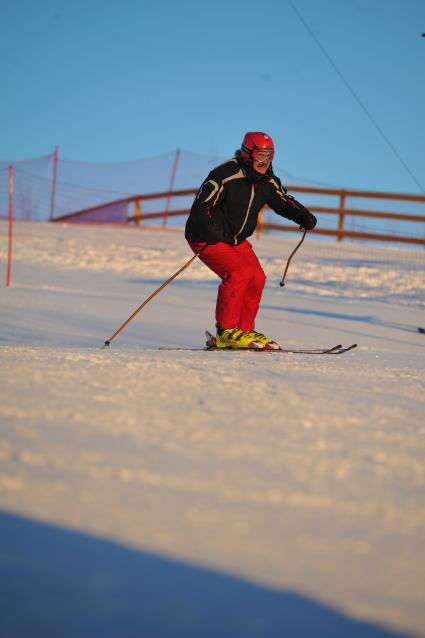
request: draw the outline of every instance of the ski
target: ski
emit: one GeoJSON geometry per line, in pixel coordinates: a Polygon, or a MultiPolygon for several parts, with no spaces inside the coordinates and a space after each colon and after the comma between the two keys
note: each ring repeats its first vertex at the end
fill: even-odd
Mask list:
{"type": "Polygon", "coordinates": [[[270,353],[298,354],[315,355],[329,355],[336,354],[334,355],[342,354],[357,347],[357,344],[353,344],[347,347],[337,346],[327,349],[310,349],[312,350],[304,349],[268,349],[246,348],[221,348],[212,346],[212,347],[199,348],[198,350],[209,351],[241,352],[270,353]]]}
{"type": "Polygon", "coordinates": [[[265,353],[295,354],[318,355],[338,355],[349,351],[357,347],[357,344],[353,344],[347,347],[335,347],[327,349],[314,349],[310,350],[294,349],[268,349],[246,348],[234,348],[206,347],[160,347],[159,350],[164,351],[183,351],[218,352],[236,353],[236,352],[265,353]]]}
{"type": "Polygon", "coordinates": [[[241,348],[237,349],[233,348],[222,348],[214,346],[196,347],[160,347],[159,350],[164,351],[184,351],[225,352],[230,353],[240,352],[263,353],[300,354],[315,355],[321,355],[342,354],[351,350],[357,347],[357,344],[353,344],[347,347],[344,347],[340,344],[339,344],[330,348],[314,349],[269,349],[247,348],[241,348]]]}
{"type": "Polygon", "coordinates": [[[251,347],[253,348],[233,348],[229,347],[227,348],[217,347],[216,344],[215,336],[207,330],[205,333],[207,340],[205,347],[160,347],[159,350],[166,351],[203,351],[238,352],[275,353],[298,354],[318,355],[337,354],[342,354],[351,350],[357,347],[357,344],[353,344],[347,347],[343,347],[341,343],[329,348],[305,349],[288,349],[284,348],[274,349],[251,347]]]}
{"type": "MultiPolygon", "coordinates": [[[[301,354],[323,354],[332,352],[340,349],[343,345],[339,344],[330,348],[322,349],[287,349],[281,348],[277,349],[261,348],[244,348],[240,350],[244,350],[260,352],[281,352],[301,354]]],[[[233,348],[220,348],[215,345],[216,343],[215,337],[208,331],[205,332],[207,340],[205,350],[236,350],[233,348]]]]}
{"type": "MultiPolygon", "coordinates": [[[[241,349],[243,350],[267,352],[279,352],[299,354],[325,354],[342,353],[352,349],[357,346],[357,344],[353,344],[347,348],[343,348],[342,344],[339,344],[330,348],[308,349],[287,349],[281,348],[277,349],[259,348],[251,348],[241,349]]],[[[218,348],[216,346],[215,336],[206,329],[205,334],[207,341],[205,349],[208,350],[223,350],[223,348],[218,348]]],[[[224,348],[226,350],[235,350],[231,348],[224,348]]]]}

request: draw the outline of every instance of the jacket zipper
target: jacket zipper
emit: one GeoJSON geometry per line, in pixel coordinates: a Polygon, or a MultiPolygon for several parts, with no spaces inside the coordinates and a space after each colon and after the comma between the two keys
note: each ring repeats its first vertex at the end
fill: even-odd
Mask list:
{"type": "Polygon", "coordinates": [[[251,187],[251,195],[249,203],[247,209],[246,215],[242,225],[239,231],[235,234],[234,239],[234,245],[237,245],[237,239],[238,237],[242,232],[245,226],[248,219],[250,210],[254,197],[255,192],[254,189],[254,184],[252,184],[251,187]]]}

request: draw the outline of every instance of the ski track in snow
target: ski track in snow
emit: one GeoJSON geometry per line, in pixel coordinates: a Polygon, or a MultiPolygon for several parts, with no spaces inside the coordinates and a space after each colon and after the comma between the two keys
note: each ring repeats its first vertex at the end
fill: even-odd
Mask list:
{"type": "Polygon", "coordinates": [[[424,337],[415,330],[423,323],[423,259],[415,251],[338,245],[310,240],[295,258],[284,292],[276,286],[295,238],[263,237],[255,246],[268,276],[259,328],[294,346],[317,347],[359,341],[358,350],[339,356],[157,351],[157,345],[199,345],[204,328],[211,328],[217,279],[198,262],[147,306],[107,350],[99,347],[146,297],[191,256],[180,233],[17,223],[12,290],[1,289],[0,371],[1,375],[0,504],[3,510],[70,528],[237,576],[267,587],[295,591],[359,619],[424,637],[425,615],[424,541],[425,505],[424,337]]]}

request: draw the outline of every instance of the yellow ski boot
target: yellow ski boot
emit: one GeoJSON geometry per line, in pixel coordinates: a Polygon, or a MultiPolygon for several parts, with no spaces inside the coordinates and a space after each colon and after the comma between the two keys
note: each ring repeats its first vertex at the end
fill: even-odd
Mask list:
{"type": "Polygon", "coordinates": [[[236,327],[222,330],[218,330],[215,339],[215,347],[220,348],[245,349],[264,349],[264,345],[255,337],[253,332],[247,333],[236,327]]]}
{"type": "Polygon", "coordinates": [[[264,349],[273,350],[280,350],[281,348],[280,344],[274,340],[270,339],[263,334],[254,330],[248,333],[244,333],[251,336],[251,338],[261,343],[264,349]]]}

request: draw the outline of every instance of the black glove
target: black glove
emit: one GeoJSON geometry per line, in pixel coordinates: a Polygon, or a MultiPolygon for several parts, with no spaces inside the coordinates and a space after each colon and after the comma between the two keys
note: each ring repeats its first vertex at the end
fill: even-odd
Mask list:
{"type": "Polygon", "coordinates": [[[309,211],[305,208],[300,212],[298,224],[299,223],[302,228],[306,230],[311,230],[316,226],[317,222],[317,218],[309,211]]]}

